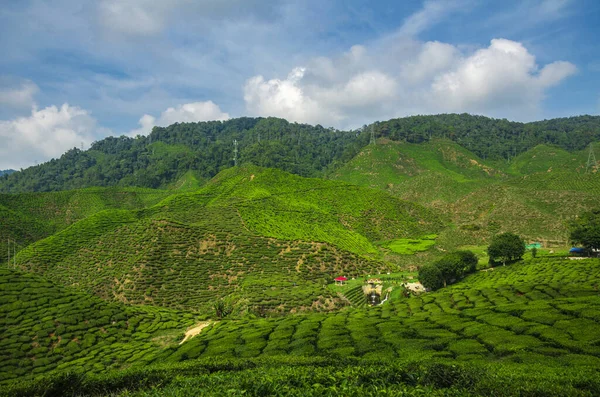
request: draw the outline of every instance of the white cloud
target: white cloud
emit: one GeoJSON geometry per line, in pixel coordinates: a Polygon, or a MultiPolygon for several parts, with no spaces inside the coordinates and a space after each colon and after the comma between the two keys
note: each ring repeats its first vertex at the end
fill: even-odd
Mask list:
{"type": "Polygon", "coordinates": [[[442,111],[467,111],[479,113],[493,111],[509,111],[521,118],[531,111],[537,111],[544,94],[544,90],[556,84],[576,71],[575,66],[567,62],[556,62],[545,66],[539,73],[535,58],[521,43],[503,39],[493,39],[490,46],[462,59],[458,66],[435,77],[431,87],[430,101],[442,111]]]}
{"type": "Polygon", "coordinates": [[[449,44],[437,42],[420,42],[395,36],[395,40],[386,40],[384,50],[376,44],[371,47],[358,46],[337,58],[321,57],[293,70],[286,79],[267,79],[261,75],[250,78],[245,84],[244,94],[247,110],[252,115],[283,117],[298,122],[318,123],[340,127],[356,127],[379,118],[389,118],[409,115],[448,112],[469,112],[523,120],[535,118],[547,89],[558,84],[578,70],[569,62],[559,61],[540,67],[535,58],[521,43],[504,39],[494,39],[487,48],[467,52],[449,44]]]}
{"type": "Polygon", "coordinates": [[[415,36],[441,21],[449,14],[459,9],[470,5],[471,1],[467,0],[426,0],[421,10],[411,15],[406,19],[404,21],[398,32],[400,35],[415,36]]]}
{"type": "Polygon", "coordinates": [[[0,105],[16,108],[30,108],[34,102],[34,97],[39,90],[38,86],[34,83],[30,81],[26,81],[18,88],[11,88],[3,90],[0,90],[0,105]]]}
{"type": "Polygon", "coordinates": [[[140,128],[132,130],[127,134],[130,136],[145,135],[149,134],[154,126],[167,126],[179,122],[193,122],[219,120],[226,120],[230,118],[229,114],[221,111],[220,107],[209,100],[204,102],[197,102],[180,105],[175,108],[171,107],[164,111],[158,119],[151,115],[146,114],[140,118],[139,122],[140,128]]]}
{"type": "Polygon", "coordinates": [[[0,169],[27,167],[36,161],[40,162],[59,157],[67,150],[74,147],[79,147],[82,143],[87,147],[94,139],[94,134],[102,130],[96,127],[96,121],[85,109],[64,104],[59,108],[52,106],[39,110],[33,108],[30,116],[0,122],[0,165],[0,169]]]}

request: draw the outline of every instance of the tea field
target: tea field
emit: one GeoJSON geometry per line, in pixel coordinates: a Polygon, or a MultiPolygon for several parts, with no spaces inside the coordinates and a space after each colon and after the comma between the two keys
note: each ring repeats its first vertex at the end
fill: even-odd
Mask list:
{"type": "Polygon", "coordinates": [[[36,275],[6,268],[0,268],[0,327],[2,334],[0,345],[0,384],[12,379],[43,375],[52,371],[66,371],[75,370],[94,373],[101,373],[110,368],[124,368],[134,365],[145,365],[166,344],[180,340],[186,327],[196,322],[197,318],[192,314],[167,310],[150,306],[130,306],[107,302],[95,297],[56,285],[36,275]]]}
{"type": "Polygon", "coordinates": [[[600,260],[574,260],[544,257],[471,275],[459,283],[439,291],[409,298],[395,298],[379,306],[348,309],[332,313],[299,314],[272,318],[241,318],[217,322],[183,345],[171,344],[147,356],[146,367],[134,366],[123,372],[110,371],[94,374],[51,372],[44,378],[19,383],[4,382],[4,393],[56,395],[70,391],[85,394],[138,396],[224,395],[322,395],[339,396],[354,395],[539,396],[594,396],[600,389],[600,298],[598,290],[600,277],[600,260]]]}

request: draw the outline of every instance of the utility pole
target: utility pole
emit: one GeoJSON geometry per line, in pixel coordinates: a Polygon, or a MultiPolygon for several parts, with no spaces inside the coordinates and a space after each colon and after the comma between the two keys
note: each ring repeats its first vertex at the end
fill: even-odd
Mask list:
{"type": "Polygon", "coordinates": [[[234,159],[233,157],[234,162],[234,166],[237,166],[237,162],[238,148],[238,144],[237,140],[234,139],[233,144],[234,142],[234,159]]]}
{"type": "Polygon", "coordinates": [[[375,140],[374,127],[374,123],[371,127],[370,144],[369,142],[370,146],[372,143],[372,145],[376,144],[375,140]]]}
{"type": "Polygon", "coordinates": [[[591,170],[597,166],[597,162],[593,148],[593,144],[591,142],[589,146],[589,151],[586,169],[586,173],[590,172],[591,170]]]}

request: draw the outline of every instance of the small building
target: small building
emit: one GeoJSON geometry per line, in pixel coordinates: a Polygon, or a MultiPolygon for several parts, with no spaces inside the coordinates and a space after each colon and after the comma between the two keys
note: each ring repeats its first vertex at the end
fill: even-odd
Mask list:
{"type": "Polygon", "coordinates": [[[336,285],[344,285],[344,283],[349,279],[345,278],[347,277],[341,276],[334,279],[336,285]]]}

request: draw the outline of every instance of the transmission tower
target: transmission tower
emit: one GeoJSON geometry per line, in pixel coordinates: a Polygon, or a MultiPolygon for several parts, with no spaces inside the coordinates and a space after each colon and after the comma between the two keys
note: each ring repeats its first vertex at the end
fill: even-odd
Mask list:
{"type": "Polygon", "coordinates": [[[376,143],[375,140],[374,125],[371,126],[370,140],[370,144],[374,145],[376,143]]]}
{"type": "Polygon", "coordinates": [[[237,162],[238,148],[238,144],[237,140],[235,140],[233,141],[234,145],[234,159],[233,157],[234,162],[234,166],[237,166],[237,162]]]}
{"type": "Polygon", "coordinates": [[[597,166],[597,162],[593,148],[593,144],[591,142],[590,145],[587,163],[586,169],[586,173],[590,172],[593,169],[597,166]]]}

